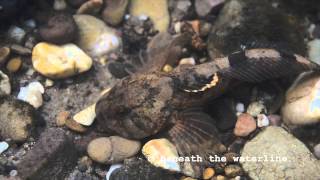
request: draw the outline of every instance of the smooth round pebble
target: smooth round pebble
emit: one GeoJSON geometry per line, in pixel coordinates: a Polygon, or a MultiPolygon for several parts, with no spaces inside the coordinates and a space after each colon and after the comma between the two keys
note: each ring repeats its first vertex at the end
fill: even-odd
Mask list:
{"type": "Polygon", "coordinates": [[[236,136],[243,137],[247,136],[256,129],[257,126],[256,123],[255,119],[249,114],[245,113],[239,115],[234,129],[234,133],[236,136]]]}
{"type": "Polygon", "coordinates": [[[243,103],[237,103],[236,106],[236,111],[239,113],[243,113],[245,111],[245,107],[243,103]]]}
{"type": "Polygon", "coordinates": [[[188,57],[190,58],[184,58],[179,61],[179,65],[195,65],[196,63],[195,59],[192,57],[188,57]]]}
{"type": "Polygon", "coordinates": [[[6,67],[9,72],[13,73],[17,72],[20,68],[22,64],[22,60],[21,57],[17,57],[10,59],[9,62],[8,62],[6,67]]]}
{"type": "Polygon", "coordinates": [[[215,173],[215,170],[212,168],[206,168],[203,173],[203,179],[206,180],[207,180],[213,177],[215,173]]]}
{"type": "Polygon", "coordinates": [[[40,27],[39,29],[39,33],[42,39],[45,41],[56,44],[64,44],[72,42],[77,36],[77,26],[72,16],[64,13],[58,13],[49,18],[46,25],[40,27]]]}
{"type": "Polygon", "coordinates": [[[163,67],[163,71],[166,72],[170,72],[174,69],[173,68],[171,65],[167,64],[163,67]]]}

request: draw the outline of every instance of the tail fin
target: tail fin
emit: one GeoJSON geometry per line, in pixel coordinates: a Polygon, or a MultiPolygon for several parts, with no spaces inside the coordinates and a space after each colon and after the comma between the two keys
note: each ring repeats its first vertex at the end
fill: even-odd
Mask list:
{"type": "Polygon", "coordinates": [[[223,153],[226,149],[224,145],[220,141],[218,137],[218,132],[213,124],[213,119],[206,114],[200,111],[191,110],[187,110],[179,113],[175,119],[176,121],[174,125],[167,133],[168,139],[176,145],[179,155],[183,157],[190,157],[194,156],[201,157],[201,162],[191,162],[191,164],[195,177],[200,176],[204,167],[210,165],[209,156],[223,153]]]}

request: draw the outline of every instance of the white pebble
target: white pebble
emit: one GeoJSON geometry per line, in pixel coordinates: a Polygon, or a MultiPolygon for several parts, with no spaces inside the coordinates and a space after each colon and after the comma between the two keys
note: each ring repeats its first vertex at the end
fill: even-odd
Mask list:
{"type": "Polygon", "coordinates": [[[180,33],[181,31],[181,25],[182,27],[181,22],[178,22],[174,24],[174,29],[176,33],[180,33]]]}
{"type": "Polygon", "coordinates": [[[24,26],[28,28],[32,29],[36,27],[36,23],[35,20],[31,19],[28,20],[27,19],[24,23],[24,26]]]}
{"type": "Polygon", "coordinates": [[[1,154],[9,148],[9,144],[7,142],[3,141],[1,142],[0,143],[0,154],[1,154]]]}
{"type": "Polygon", "coordinates": [[[117,169],[122,167],[124,165],[120,164],[115,164],[111,165],[106,175],[106,180],[109,180],[112,173],[117,169]]]}
{"type": "Polygon", "coordinates": [[[311,41],[308,44],[308,53],[309,59],[315,63],[320,64],[320,39],[315,39],[311,41]]]}
{"type": "Polygon", "coordinates": [[[144,21],[148,20],[149,17],[145,15],[141,15],[137,18],[139,18],[139,20],[144,21]]]}
{"type": "Polygon", "coordinates": [[[65,1],[66,0],[55,0],[54,2],[53,9],[59,11],[59,10],[63,10],[66,9],[67,5],[65,1]]]}
{"type": "Polygon", "coordinates": [[[16,170],[11,170],[10,172],[10,176],[13,177],[18,175],[18,171],[16,170]]]}
{"type": "Polygon", "coordinates": [[[43,101],[42,95],[44,92],[44,88],[41,83],[37,82],[33,82],[28,85],[28,86],[20,88],[20,91],[17,98],[23,101],[27,102],[33,106],[34,108],[38,108],[42,105],[43,101]]]}
{"type": "Polygon", "coordinates": [[[21,43],[24,38],[26,34],[25,30],[19,27],[15,26],[11,26],[9,30],[8,29],[8,34],[9,38],[16,42],[17,43],[21,43]]]}
{"type": "Polygon", "coordinates": [[[54,81],[50,80],[51,79],[46,79],[45,83],[45,87],[52,87],[54,85],[54,81]]]}
{"type": "Polygon", "coordinates": [[[236,111],[239,113],[243,113],[245,111],[245,107],[243,103],[240,102],[236,104],[236,111]]]}
{"type": "Polygon", "coordinates": [[[269,126],[269,121],[268,117],[264,114],[259,114],[257,117],[257,126],[261,128],[262,127],[269,126]]]}
{"type": "Polygon", "coordinates": [[[190,58],[184,58],[179,61],[179,65],[195,65],[196,63],[195,59],[192,57],[188,57],[190,58]]]}

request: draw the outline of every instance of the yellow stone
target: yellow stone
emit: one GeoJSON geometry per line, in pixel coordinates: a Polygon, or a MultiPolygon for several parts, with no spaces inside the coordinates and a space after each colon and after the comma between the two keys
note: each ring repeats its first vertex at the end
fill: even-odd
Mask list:
{"type": "Polygon", "coordinates": [[[155,29],[159,31],[160,32],[166,32],[169,26],[170,18],[168,10],[168,4],[167,0],[132,0],[130,6],[130,14],[134,16],[148,16],[154,24],[155,29]]]}
{"type": "Polygon", "coordinates": [[[92,59],[80,49],[80,48],[73,44],[67,44],[62,46],[58,46],[51,44],[42,42],[37,44],[34,48],[32,52],[32,61],[34,69],[41,74],[47,77],[54,79],[59,79],[68,77],[87,71],[91,68],[92,64],[92,59]]]}
{"type": "Polygon", "coordinates": [[[22,62],[21,57],[16,57],[14,58],[13,58],[8,62],[6,67],[8,71],[12,73],[17,72],[20,68],[22,64],[22,62]]]}
{"type": "Polygon", "coordinates": [[[203,179],[205,180],[209,179],[213,177],[215,173],[215,170],[212,168],[206,168],[203,173],[203,179]]]}
{"type": "Polygon", "coordinates": [[[163,67],[163,71],[166,72],[170,72],[174,69],[173,68],[171,65],[167,64],[163,67]]]}

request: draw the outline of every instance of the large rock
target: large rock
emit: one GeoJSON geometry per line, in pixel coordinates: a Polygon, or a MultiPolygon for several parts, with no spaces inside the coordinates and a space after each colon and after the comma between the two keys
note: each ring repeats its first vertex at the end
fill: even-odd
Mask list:
{"type": "Polygon", "coordinates": [[[17,166],[18,174],[22,179],[26,179],[39,180],[45,179],[50,180],[63,179],[68,176],[71,171],[75,166],[77,161],[78,154],[70,136],[66,135],[64,131],[60,129],[49,129],[42,133],[40,138],[31,151],[29,151],[17,166]]]}
{"type": "Polygon", "coordinates": [[[10,96],[0,96],[0,134],[2,138],[9,138],[13,140],[18,142],[22,142],[26,140],[31,134],[34,127],[35,120],[34,113],[34,108],[30,105],[24,102],[17,100],[10,96]]]}
{"type": "Polygon", "coordinates": [[[320,86],[320,77],[319,73],[305,73],[300,75],[288,90],[286,94],[285,100],[281,110],[283,120],[286,124],[291,125],[303,125],[312,124],[320,122],[320,98],[319,94],[320,86]]]}
{"type": "Polygon", "coordinates": [[[279,127],[274,127],[272,126],[267,128],[259,134],[253,139],[245,144],[241,157],[245,158],[248,157],[253,161],[240,161],[244,170],[245,170],[252,179],[266,180],[275,179],[292,179],[301,180],[299,179],[318,180],[320,177],[320,161],[316,159],[313,155],[304,144],[283,129],[279,127]],[[258,157],[262,157],[262,161],[258,161],[258,157]],[[257,158],[254,162],[252,158],[253,157],[257,158]]]}
{"type": "Polygon", "coordinates": [[[73,44],[68,44],[61,46],[55,46],[57,45],[42,42],[37,44],[34,48],[32,52],[32,60],[33,66],[35,70],[45,76],[53,79],[66,78],[89,70],[93,63],[91,58],[78,47],[73,44]]]}
{"type": "Polygon", "coordinates": [[[285,14],[279,10],[271,6],[270,2],[266,0],[258,0],[260,1],[252,0],[231,0],[226,3],[214,25],[210,34],[208,44],[208,50],[211,57],[214,58],[228,55],[244,48],[277,48],[283,50],[291,50],[304,56],[305,46],[303,39],[303,34],[299,30],[298,21],[292,17],[290,18],[285,14]]]}

